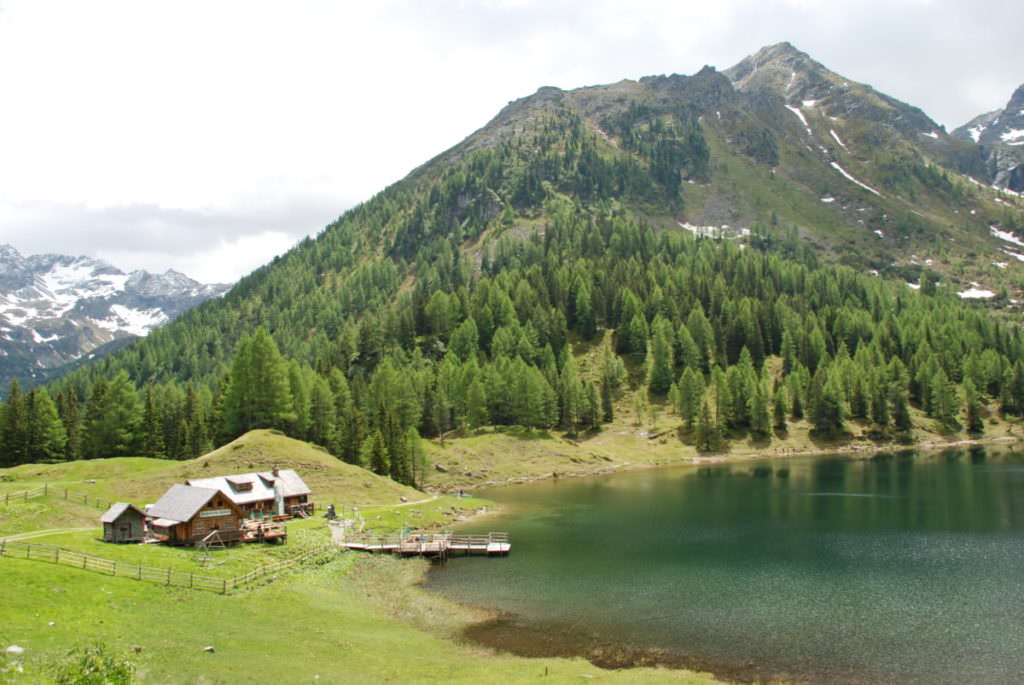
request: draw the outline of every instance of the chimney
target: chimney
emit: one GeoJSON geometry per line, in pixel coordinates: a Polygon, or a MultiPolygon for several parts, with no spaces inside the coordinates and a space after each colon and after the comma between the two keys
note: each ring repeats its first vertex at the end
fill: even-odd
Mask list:
{"type": "Polygon", "coordinates": [[[279,477],[279,466],[275,465],[272,470],[272,475],[275,477],[279,477]]]}

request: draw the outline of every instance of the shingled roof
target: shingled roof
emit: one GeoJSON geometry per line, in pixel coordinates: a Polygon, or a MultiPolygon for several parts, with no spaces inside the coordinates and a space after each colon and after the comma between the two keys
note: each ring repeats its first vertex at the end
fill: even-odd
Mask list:
{"type": "Polygon", "coordinates": [[[298,474],[292,469],[280,469],[275,472],[261,472],[212,477],[186,480],[188,485],[205,488],[213,488],[219,490],[237,504],[242,505],[260,501],[273,500],[275,496],[274,489],[275,483],[279,484],[283,498],[312,494],[311,491],[298,474]]]}
{"type": "Polygon", "coordinates": [[[150,517],[166,519],[178,522],[190,521],[199,510],[203,508],[218,491],[217,489],[180,484],[174,484],[158,501],[149,508],[148,513],[150,517]]]}
{"type": "Polygon", "coordinates": [[[120,502],[112,505],[110,507],[100,518],[100,523],[114,523],[125,511],[130,509],[135,510],[140,516],[145,516],[144,512],[134,505],[127,503],[120,502]]]}

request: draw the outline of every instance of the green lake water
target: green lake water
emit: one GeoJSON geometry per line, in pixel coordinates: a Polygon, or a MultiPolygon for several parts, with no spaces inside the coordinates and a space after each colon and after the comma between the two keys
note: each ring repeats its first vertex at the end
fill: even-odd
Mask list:
{"type": "Polygon", "coordinates": [[[455,558],[431,571],[426,586],[460,602],[500,609],[506,618],[471,629],[470,638],[513,652],[530,655],[582,654],[605,666],[651,663],[698,667],[732,679],[751,680],[780,676],[815,683],[1024,683],[1024,455],[987,453],[976,448],[937,455],[880,455],[870,458],[821,457],[642,471],[503,488],[480,493],[501,503],[504,514],[467,526],[465,530],[509,530],[513,551],[506,559],[455,558]]]}

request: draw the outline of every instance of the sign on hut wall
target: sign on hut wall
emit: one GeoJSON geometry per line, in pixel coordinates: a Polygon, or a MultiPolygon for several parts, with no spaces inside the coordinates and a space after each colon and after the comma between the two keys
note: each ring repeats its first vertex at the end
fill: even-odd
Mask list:
{"type": "Polygon", "coordinates": [[[219,509],[217,510],[207,510],[200,513],[200,518],[208,518],[225,516],[229,516],[231,513],[231,509],[219,509]]]}

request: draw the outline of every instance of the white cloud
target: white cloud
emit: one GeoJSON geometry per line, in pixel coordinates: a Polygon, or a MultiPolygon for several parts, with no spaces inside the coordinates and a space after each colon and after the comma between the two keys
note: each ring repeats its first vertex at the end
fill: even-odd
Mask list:
{"type": "MultiPolygon", "coordinates": [[[[244,236],[282,235],[295,242],[483,125],[507,102],[547,85],[571,88],[660,73],[694,73],[707,63],[724,69],[764,45],[789,40],[832,69],[918,106],[950,127],[1002,105],[1023,78],[1024,45],[1015,34],[1024,21],[1024,4],[987,0],[967,6],[955,0],[723,0],[719,2],[480,0],[279,3],[266,0],[179,0],[170,4],[129,0],[0,0],[0,93],[0,242],[10,242],[24,253],[58,250],[121,256],[120,268],[133,269],[167,255],[167,266],[230,245],[246,243],[244,236]]],[[[280,248],[276,239],[254,238],[240,254],[280,248]]]]}

